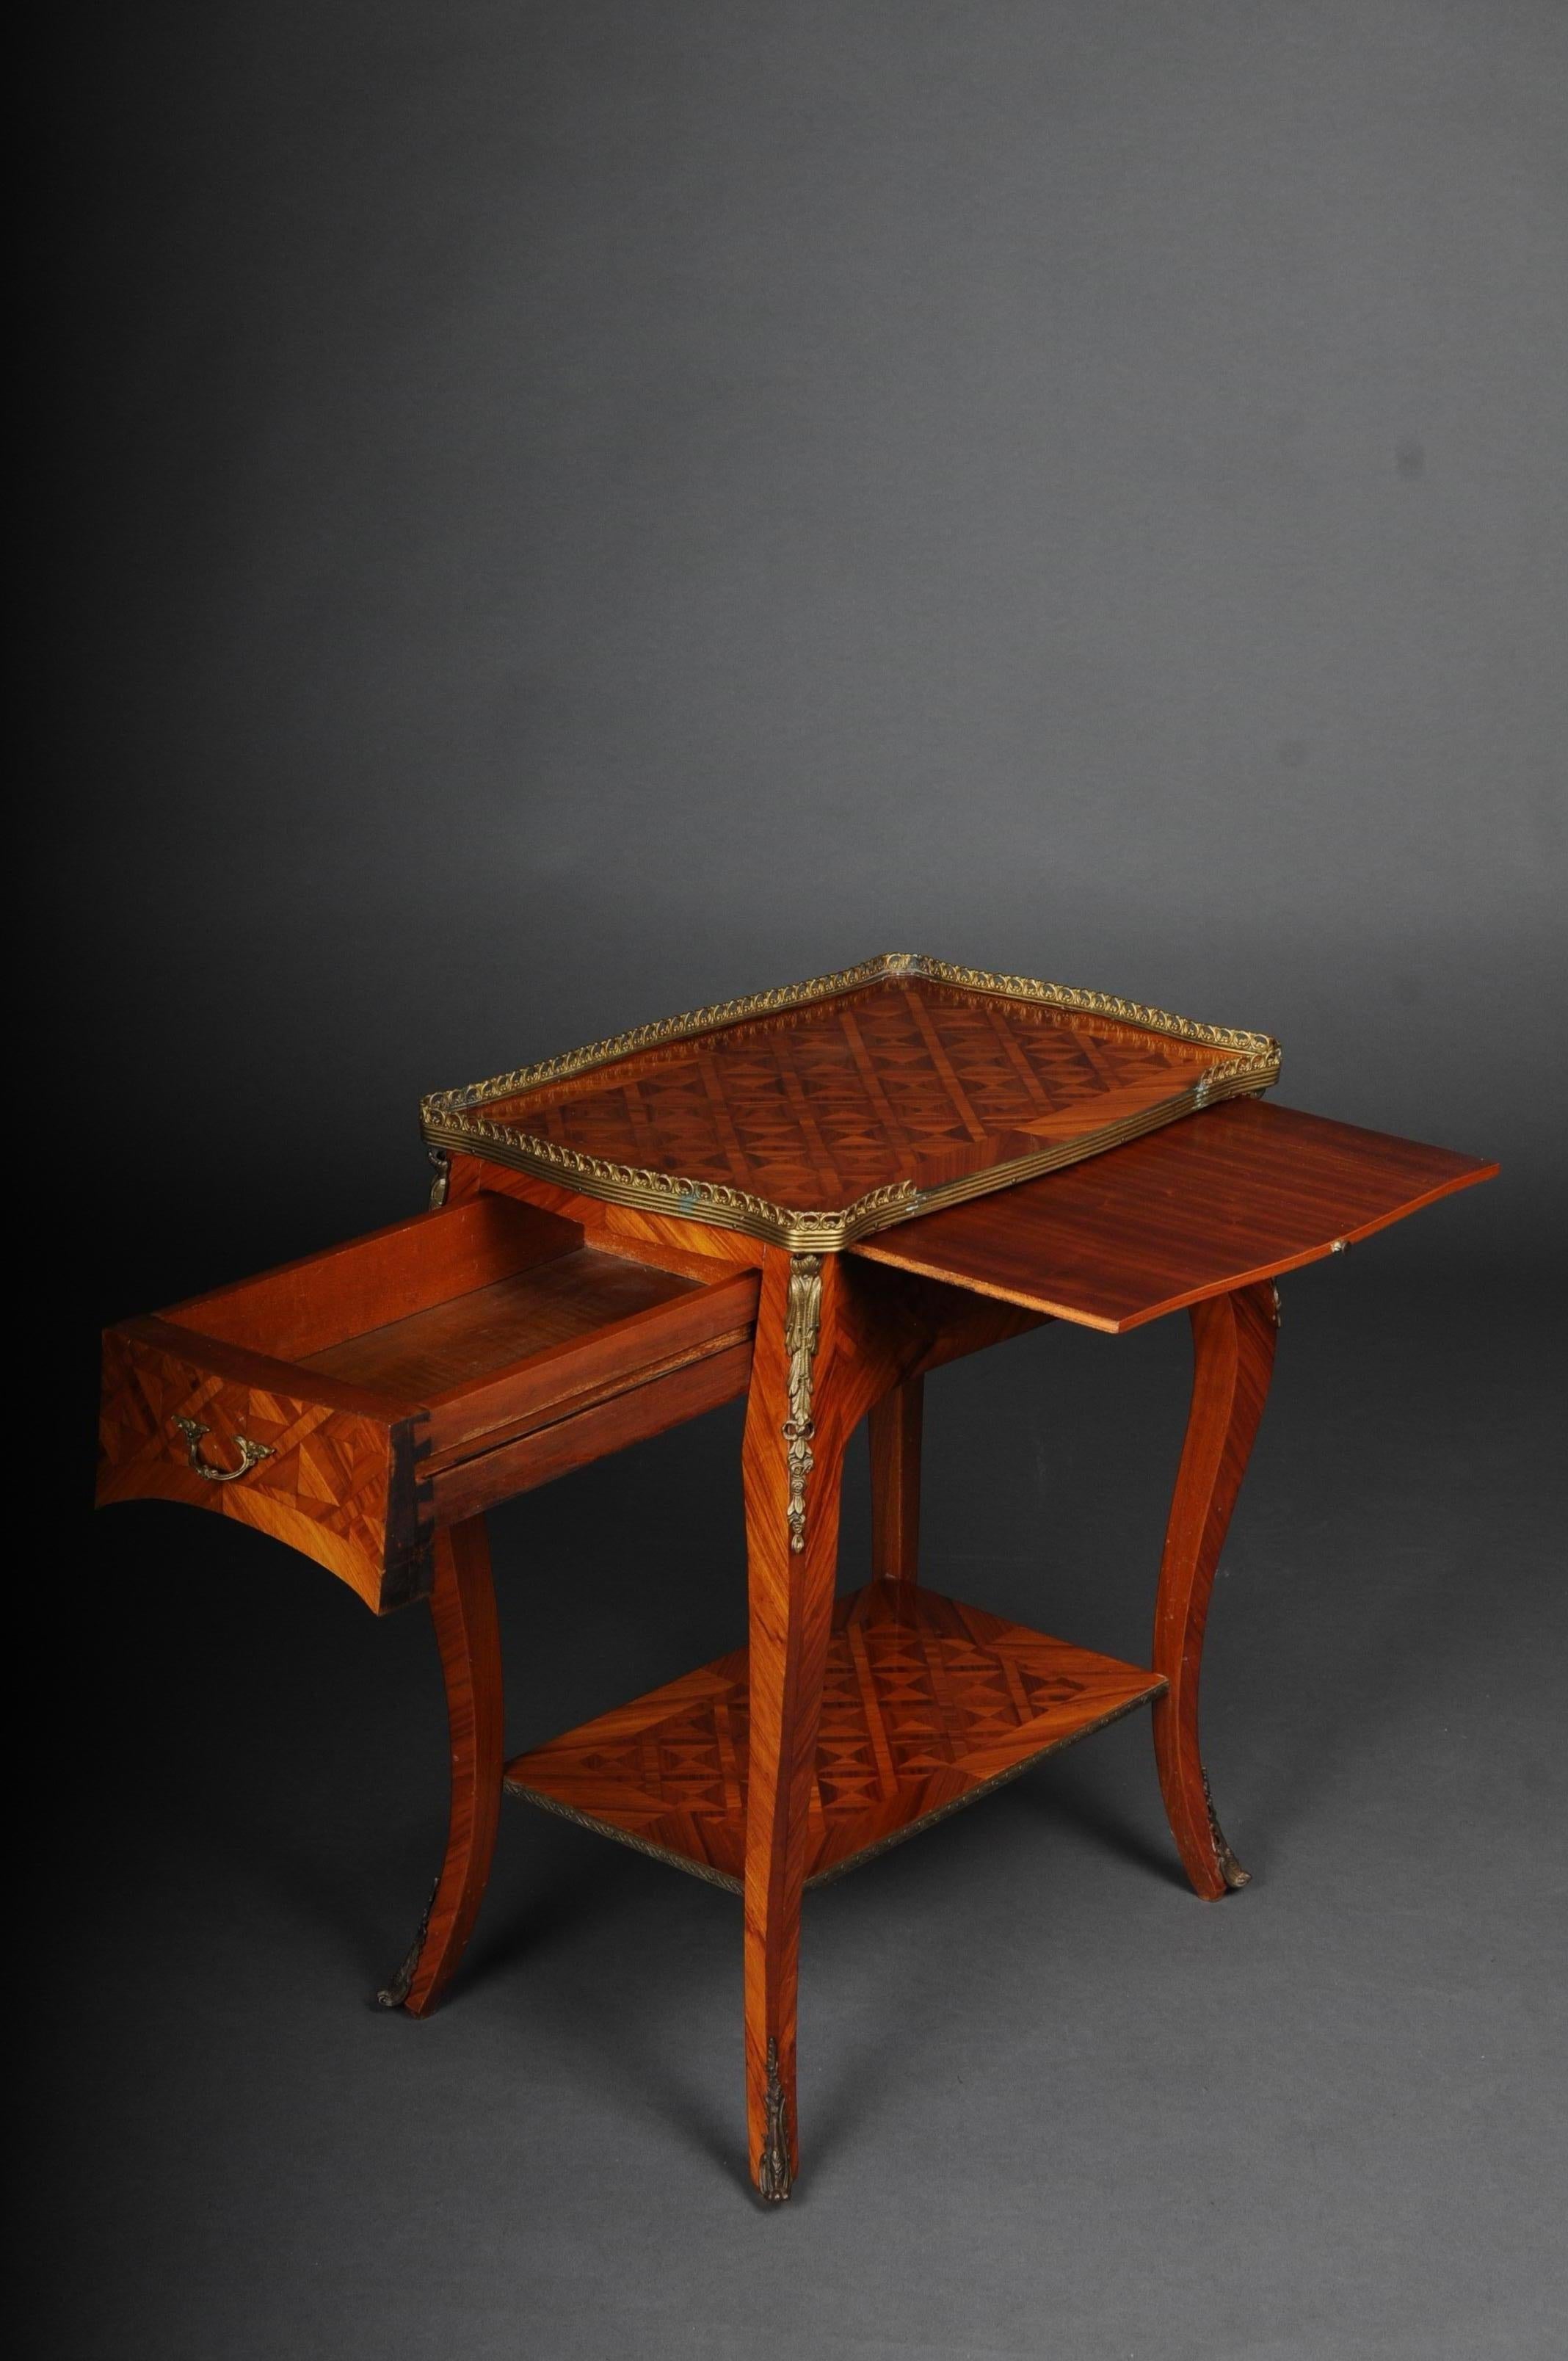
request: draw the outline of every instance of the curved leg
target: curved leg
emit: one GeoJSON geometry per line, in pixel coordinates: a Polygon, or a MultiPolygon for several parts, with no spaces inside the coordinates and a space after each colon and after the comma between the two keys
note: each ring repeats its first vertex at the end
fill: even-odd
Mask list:
{"type": "Polygon", "coordinates": [[[1195,1356],[1193,1395],[1162,1561],[1155,1627],[1153,1667],[1169,1685],[1153,1704],[1153,1730],[1159,1779],[1169,1822],[1186,1872],[1198,1894],[1210,1900],[1248,1882],[1215,1819],[1199,1746],[1199,1687],[1204,1631],[1214,1574],[1266,1398],[1277,1331],[1277,1295],[1266,1281],[1199,1303],[1191,1308],[1195,1356]]]}
{"type": "Polygon", "coordinates": [[[764,1264],[743,1453],[750,1607],[750,1734],[744,1892],[745,2013],[749,2161],[759,2197],[775,2202],[787,2199],[798,2168],[795,2057],[799,1926],[822,1693],[834,1598],[845,1414],[853,1408],[833,1381],[844,1284],[839,1257],[768,1251],[764,1264]]]}
{"type": "Polygon", "coordinates": [[[919,1375],[905,1381],[872,1407],[868,1422],[872,1470],[872,1539],[873,1579],[917,1581],[918,1573],[920,1484],[924,1379],[919,1375]]]}
{"type": "Polygon", "coordinates": [[[409,1956],[392,1982],[377,1995],[378,2004],[422,2017],[434,2008],[460,1962],[488,1883],[497,1831],[502,1777],[502,1684],[498,1625],[485,1521],[480,1515],[436,1534],[435,1578],[431,1605],[445,1685],[450,1735],[451,1803],[446,1852],[432,1899],[409,1956]]]}

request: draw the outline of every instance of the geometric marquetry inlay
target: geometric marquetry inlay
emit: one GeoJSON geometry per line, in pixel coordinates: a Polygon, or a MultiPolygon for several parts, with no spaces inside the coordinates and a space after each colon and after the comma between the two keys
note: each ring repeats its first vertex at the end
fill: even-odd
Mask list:
{"type": "Polygon", "coordinates": [[[427,1138],[560,1178],[567,1186],[740,1228],[789,1246],[834,1247],[918,1210],[1061,1164],[1146,1130],[1214,1097],[1265,1088],[1277,1071],[1277,1046],[1263,1036],[1209,1027],[1091,994],[956,970],[909,954],[683,1018],[423,1103],[427,1138]]]}
{"type": "MultiPolygon", "coordinates": [[[[1147,1671],[1069,1644],[909,1583],[876,1582],[836,1605],[807,1829],[807,1883],[820,1883],[1009,1780],[1040,1757],[1112,1721],[1163,1691],[1166,1683],[1147,1671]]],[[[748,1736],[748,1653],[743,1648],[510,1762],[504,1773],[509,1790],[718,1884],[739,1888],[743,1872],[748,1736]]]]}
{"type": "Polygon", "coordinates": [[[326,1565],[374,1606],[400,1603],[400,1567],[389,1560],[395,1538],[389,1530],[398,1428],[396,1404],[382,1418],[333,1407],[262,1384],[229,1378],[204,1366],[204,1339],[192,1334],[183,1350],[151,1343],[121,1327],[104,1334],[97,1498],[100,1504],[154,1496],[212,1510],[258,1528],[326,1565]],[[214,1484],[191,1465],[192,1448],[205,1466],[246,1470],[236,1481],[214,1484]],[[246,1444],[264,1448],[253,1465],[245,1466],[246,1444]],[[202,1431],[195,1445],[181,1419],[202,1431]]]}

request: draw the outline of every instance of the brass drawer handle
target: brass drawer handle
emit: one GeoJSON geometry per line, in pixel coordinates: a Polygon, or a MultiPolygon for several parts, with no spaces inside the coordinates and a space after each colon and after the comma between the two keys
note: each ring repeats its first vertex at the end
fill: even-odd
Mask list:
{"type": "Polygon", "coordinates": [[[202,1457],[200,1446],[210,1429],[195,1421],[181,1416],[172,1422],[187,1440],[189,1466],[204,1479],[215,1483],[228,1483],[240,1480],[261,1460],[272,1455],[272,1448],[236,1433],[235,1439],[241,1455],[240,1466],[225,1470],[213,1466],[202,1457]]]}

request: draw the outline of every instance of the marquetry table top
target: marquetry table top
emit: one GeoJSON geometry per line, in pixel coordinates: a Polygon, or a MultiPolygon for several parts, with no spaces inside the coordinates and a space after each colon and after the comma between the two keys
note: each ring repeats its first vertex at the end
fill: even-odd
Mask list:
{"type": "Polygon", "coordinates": [[[959,968],[916,955],[895,954],[840,972],[679,1016],[424,1102],[422,1121],[429,1143],[511,1164],[593,1195],[737,1229],[793,1248],[836,1249],[875,1230],[1094,1155],[1214,1100],[1266,1090],[1279,1072],[1278,1045],[1261,1034],[1207,1026],[1103,994],[959,968]]]}

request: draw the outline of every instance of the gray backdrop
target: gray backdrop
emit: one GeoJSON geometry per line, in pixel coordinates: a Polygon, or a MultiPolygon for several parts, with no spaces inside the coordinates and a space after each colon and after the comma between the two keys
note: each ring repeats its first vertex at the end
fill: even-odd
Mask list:
{"type": "MultiPolygon", "coordinates": [[[[738,2183],[738,1935],[718,1899],[571,1832],[510,1822],[473,1979],[439,2024],[418,2029],[354,2013],[407,1939],[438,1831],[442,1747],[422,1619],[373,1628],[348,1596],[248,1534],[144,1508],[94,1533],[81,1642],[125,1810],[77,1816],[48,2095],[43,2350],[125,2356],[402,2355],[1246,2356],[1548,2354],[1555,2071],[1545,2015],[1560,1872],[1543,1291],[1562,1202],[1567,13],[1555,0],[565,5],[280,0],[264,11],[168,5],[74,16],[49,84],[45,609],[56,627],[39,679],[45,1078],[87,1084],[93,1162],[69,1249],[104,1319],[393,1218],[420,1200],[417,1096],[668,1011],[901,948],[1100,987],[1282,1038],[1287,1101],[1505,1159],[1504,1178],[1292,1290],[1282,1374],[1217,1616],[1210,1747],[1253,1890],[1208,1913],[1170,1883],[1142,1740],[1123,1730],[832,1895],[806,1930],[806,2180],[785,2224],[751,2214],[738,2183]],[[142,2001],[85,2032],[108,1944],[142,2001]]],[[[1115,1347],[1052,1330],[932,1389],[929,1577],[1136,1655],[1182,1407],[1185,1338],[1171,1324],[1115,1347]]],[[[497,1522],[520,1744],[735,1642],[740,1604],[732,1423],[721,1417],[524,1503],[497,1522]]]]}

